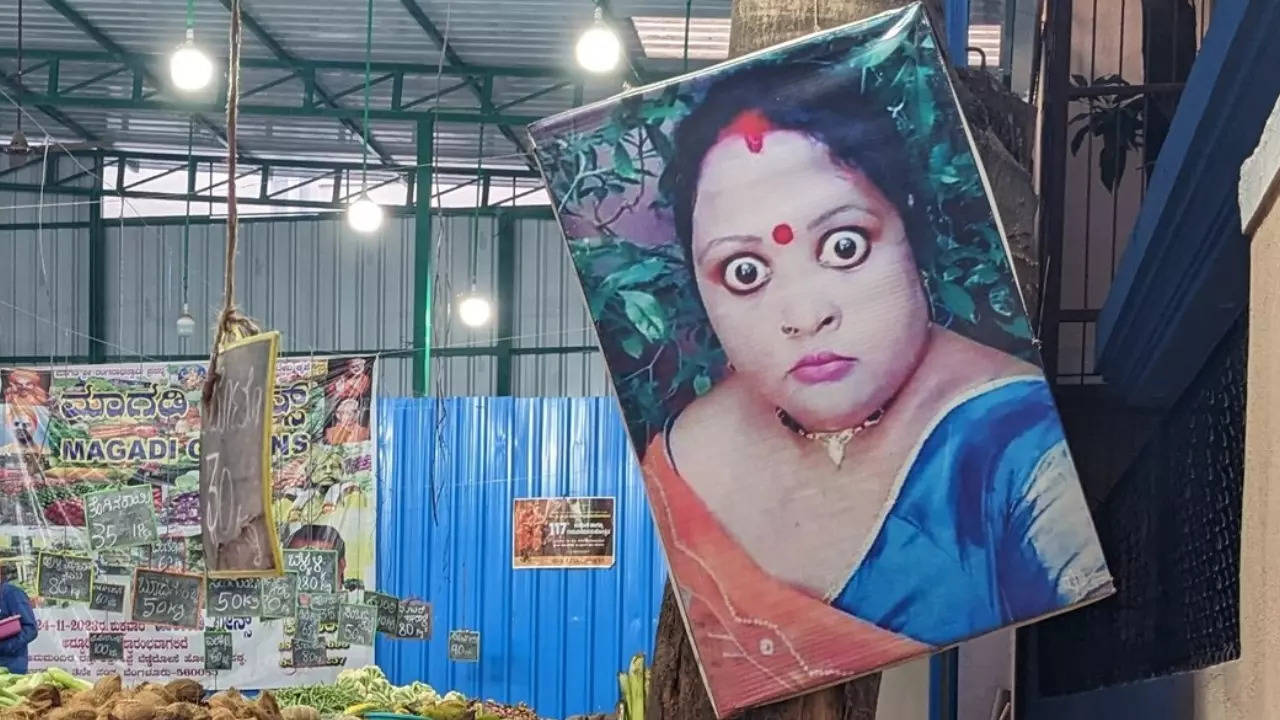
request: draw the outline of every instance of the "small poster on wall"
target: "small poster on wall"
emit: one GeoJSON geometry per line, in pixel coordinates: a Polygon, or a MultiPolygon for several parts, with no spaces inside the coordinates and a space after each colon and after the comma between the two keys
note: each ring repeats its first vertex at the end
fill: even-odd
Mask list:
{"type": "Polygon", "coordinates": [[[614,562],[614,498],[591,497],[587,498],[527,498],[514,500],[513,545],[513,564],[516,569],[541,568],[610,568],[614,562]]]}
{"type": "MultiPolygon", "coordinates": [[[[1003,231],[933,30],[920,2],[537,122],[529,130],[643,471],[650,508],[668,560],[673,588],[717,716],[791,697],[950,647],[969,638],[1104,598],[1114,591],[1040,360],[1003,231]]],[[[517,514],[517,564],[564,558],[554,543],[570,515],[542,519],[537,505],[517,514]]]]}

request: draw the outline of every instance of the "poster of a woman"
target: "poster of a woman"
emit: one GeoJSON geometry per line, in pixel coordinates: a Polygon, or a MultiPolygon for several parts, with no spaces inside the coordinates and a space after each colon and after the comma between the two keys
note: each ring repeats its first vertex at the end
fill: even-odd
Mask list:
{"type": "Polygon", "coordinates": [[[677,597],[718,715],[840,682],[1008,625],[1023,623],[1110,595],[1113,590],[1049,387],[1042,373],[998,220],[927,20],[918,4],[540,122],[530,130],[644,470],[651,508],[669,560],[677,597]]]}

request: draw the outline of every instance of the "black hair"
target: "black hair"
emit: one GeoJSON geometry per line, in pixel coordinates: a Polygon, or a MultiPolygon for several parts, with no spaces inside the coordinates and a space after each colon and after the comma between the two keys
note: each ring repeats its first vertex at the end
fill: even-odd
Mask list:
{"type": "Polygon", "coordinates": [[[315,524],[301,526],[291,534],[285,544],[286,547],[292,547],[295,542],[304,543],[320,543],[330,545],[336,550],[339,560],[345,558],[345,543],[338,531],[331,526],[315,524]]]}
{"type": "Polygon", "coordinates": [[[801,132],[827,147],[834,162],[861,171],[900,213],[918,264],[925,269],[933,247],[931,224],[919,201],[922,170],[908,160],[906,143],[889,112],[860,90],[859,73],[801,60],[784,61],[772,64],[750,66],[711,84],[700,103],[676,127],[671,171],[665,184],[673,208],[675,227],[687,261],[691,267],[692,217],[704,157],[719,140],[722,132],[743,112],[760,112],[774,128],[801,132]]]}

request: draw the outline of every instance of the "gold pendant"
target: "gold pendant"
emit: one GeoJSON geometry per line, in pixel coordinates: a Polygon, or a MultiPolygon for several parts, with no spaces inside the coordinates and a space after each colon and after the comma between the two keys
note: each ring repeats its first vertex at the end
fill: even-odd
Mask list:
{"type": "Polygon", "coordinates": [[[818,439],[824,446],[828,457],[836,468],[840,467],[844,458],[847,445],[852,439],[856,433],[853,429],[847,429],[836,433],[830,433],[816,434],[818,439]]]}

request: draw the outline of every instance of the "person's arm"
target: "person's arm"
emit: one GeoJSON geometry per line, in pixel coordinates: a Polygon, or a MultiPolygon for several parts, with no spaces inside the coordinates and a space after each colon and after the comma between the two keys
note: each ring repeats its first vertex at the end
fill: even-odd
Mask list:
{"type": "Polygon", "coordinates": [[[18,654],[38,636],[38,628],[29,599],[21,589],[13,585],[9,585],[4,588],[5,604],[12,612],[20,617],[20,631],[17,635],[0,641],[0,654],[11,655],[18,654]]]}

